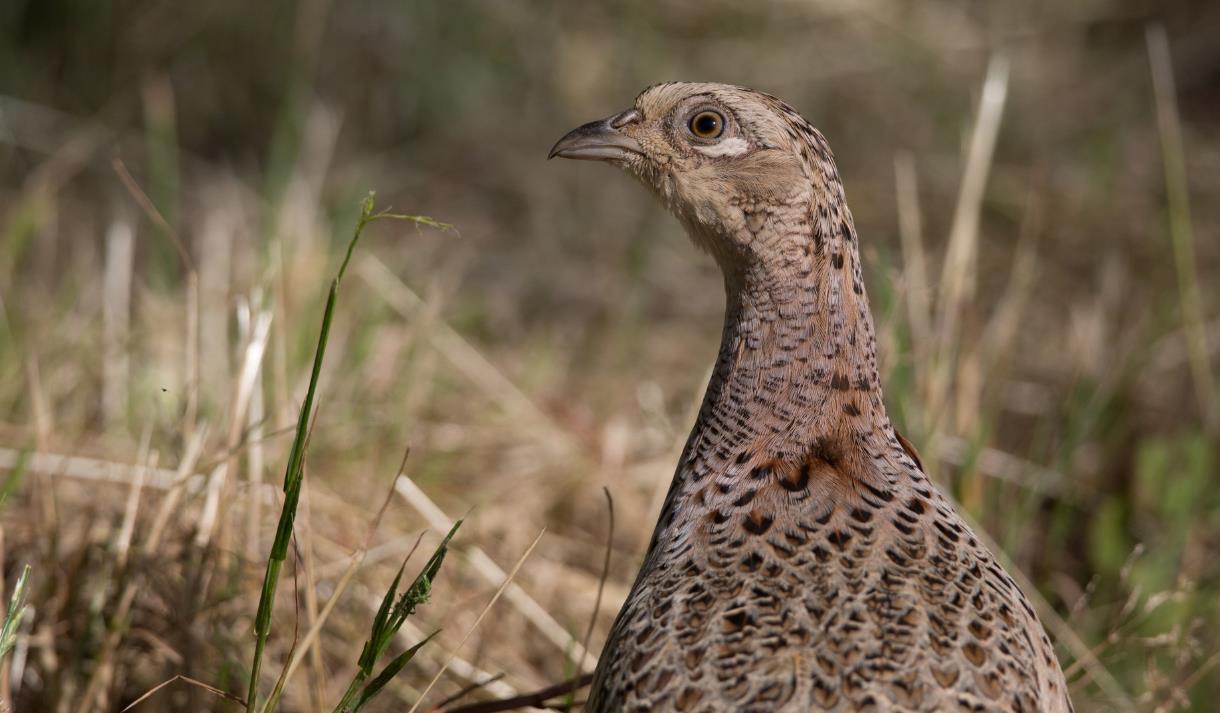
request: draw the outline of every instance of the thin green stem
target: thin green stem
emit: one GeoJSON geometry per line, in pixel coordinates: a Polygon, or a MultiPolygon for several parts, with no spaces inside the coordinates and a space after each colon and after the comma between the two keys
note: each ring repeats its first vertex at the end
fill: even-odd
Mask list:
{"type": "MultiPolygon", "coordinates": [[[[331,283],[323,314],[308,387],[299,415],[285,473],[283,486],[284,498],[276,533],[268,558],[255,621],[255,645],[246,698],[246,712],[253,713],[258,710],[258,684],[271,623],[278,583],[291,541],[301,490],[305,455],[307,450],[316,394],[337,300],[339,288],[364,229],[371,223],[383,219],[403,220],[450,231],[453,227],[426,217],[374,211],[374,193],[370,192],[362,204],[361,213],[336,274],[331,283]]],[[[267,713],[271,711],[278,700],[276,695],[266,708],[267,713]]]]}
{"type": "Polygon", "coordinates": [[[371,191],[363,203],[361,214],[338,272],[331,284],[323,316],[308,388],[298,418],[297,426],[285,473],[283,489],[285,496],[275,537],[268,559],[255,620],[255,646],[249,679],[246,706],[247,713],[254,713],[257,709],[257,693],[263,658],[269,633],[279,579],[293,532],[296,512],[300,495],[304,459],[313,406],[329,336],[340,283],[351,257],[364,229],[373,217],[374,195],[371,191]]]}

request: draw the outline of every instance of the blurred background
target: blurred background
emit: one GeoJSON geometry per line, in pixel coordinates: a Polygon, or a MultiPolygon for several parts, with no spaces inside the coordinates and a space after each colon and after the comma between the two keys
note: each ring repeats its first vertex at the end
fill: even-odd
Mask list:
{"type": "MultiPolygon", "coordinates": [[[[1081,711],[1206,710],[1220,695],[1220,391],[1220,6],[1207,2],[687,2],[495,2],[8,0],[0,5],[0,480],[5,598],[28,562],[30,603],[0,677],[0,699],[26,711],[117,711],[177,673],[244,697],[260,581],[274,529],[292,428],[305,391],[327,291],[368,190],[382,207],[453,224],[452,231],[387,220],[369,227],[343,283],[321,379],[296,540],[281,586],[261,687],[267,691],[300,644],[284,710],[329,710],[351,677],[379,597],[421,532],[428,552],[453,518],[467,518],[430,598],[408,622],[392,652],[443,629],[369,709],[404,710],[453,656],[421,711],[476,683],[464,701],[528,691],[589,668],[634,575],[717,350],[723,301],[720,273],[637,184],[602,165],[544,161],[549,146],[572,126],[625,109],[647,84],[674,79],[734,82],[782,96],[827,134],[859,228],[891,413],[933,474],[1031,582],[1081,711]],[[485,619],[461,642],[499,585],[544,526],[548,530],[485,619]],[[353,551],[366,553],[354,578],[345,577],[353,551]],[[611,539],[604,488],[613,496],[615,529],[611,539]],[[613,553],[597,607],[606,542],[613,553]]],[[[239,705],[180,680],[140,703],[136,710],[239,710],[239,705]]]]}

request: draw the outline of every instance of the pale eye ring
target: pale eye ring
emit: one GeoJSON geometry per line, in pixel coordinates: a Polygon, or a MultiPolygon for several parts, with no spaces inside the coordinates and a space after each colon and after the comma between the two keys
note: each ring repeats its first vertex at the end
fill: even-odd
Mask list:
{"type": "Polygon", "coordinates": [[[719,137],[723,134],[725,125],[724,117],[718,112],[711,110],[703,110],[693,114],[688,123],[688,128],[693,135],[701,139],[714,139],[719,137]]]}

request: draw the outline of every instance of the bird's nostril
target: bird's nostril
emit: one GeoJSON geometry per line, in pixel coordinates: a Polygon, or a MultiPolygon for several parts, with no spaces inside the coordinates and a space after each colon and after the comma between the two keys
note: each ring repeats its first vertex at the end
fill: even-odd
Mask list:
{"type": "Polygon", "coordinates": [[[614,117],[610,122],[611,127],[617,129],[632,123],[636,123],[642,119],[641,113],[635,109],[630,109],[614,117]]]}

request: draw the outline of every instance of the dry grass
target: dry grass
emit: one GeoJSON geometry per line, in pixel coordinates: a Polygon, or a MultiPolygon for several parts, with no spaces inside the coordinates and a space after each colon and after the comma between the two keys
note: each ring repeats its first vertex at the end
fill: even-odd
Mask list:
{"type": "MultiPolygon", "coordinates": [[[[415,544],[429,553],[456,519],[466,521],[430,595],[387,647],[393,657],[441,629],[368,709],[426,709],[469,687],[464,700],[517,695],[588,671],[636,570],[713,357],[721,310],[719,277],[637,187],[599,167],[543,165],[544,148],[571,125],[615,110],[643,85],[670,77],[725,79],[758,86],[790,99],[830,136],[862,236],[891,412],[935,473],[1035,589],[1082,711],[1196,709],[1220,695],[1220,568],[1211,555],[1220,544],[1216,371],[1220,358],[1220,204],[1212,177],[1220,165],[1218,12],[1190,4],[1153,16],[1103,2],[1078,11],[946,3],[833,5],[775,3],[749,14],[728,3],[559,5],[536,10],[455,1],[442,9],[342,8],[317,0],[292,8],[219,3],[209,14],[176,14],[158,5],[67,25],[36,18],[30,5],[0,15],[0,510],[6,599],[24,564],[31,564],[27,607],[2,666],[0,706],[61,712],[118,710],[177,675],[246,699],[260,592],[326,298],[365,190],[378,187],[384,204],[454,222],[461,234],[393,223],[371,226],[346,278],[319,372],[293,543],[285,557],[262,670],[254,686],[265,698],[286,670],[283,711],[330,711],[352,679],[381,598],[415,544]],[[601,583],[608,519],[601,484],[613,494],[615,523],[608,577],[601,583]],[[110,63],[73,56],[119,46],[110,63]]],[[[135,711],[242,708],[180,678],[140,702],[135,711]]]]}

